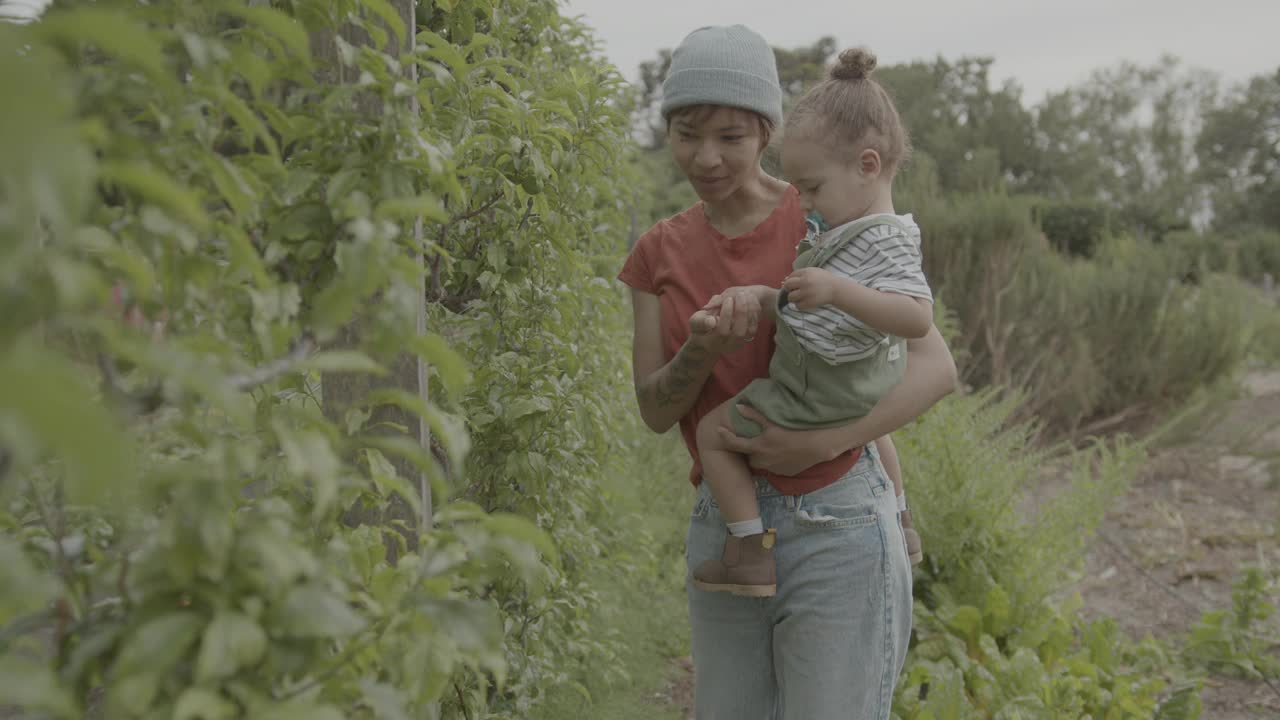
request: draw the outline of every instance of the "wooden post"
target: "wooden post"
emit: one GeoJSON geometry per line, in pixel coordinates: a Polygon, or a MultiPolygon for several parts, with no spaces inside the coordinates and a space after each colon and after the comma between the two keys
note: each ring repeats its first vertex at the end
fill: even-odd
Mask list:
{"type": "MultiPolygon", "coordinates": [[[[329,372],[321,374],[321,392],[324,414],[332,421],[341,425],[348,409],[363,404],[372,390],[391,386],[428,401],[428,367],[424,360],[409,353],[400,353],[395,358],[386,377],[379,378],[364,374],[329,372]]],[[[422,503],[422,514],[415,518],[406,502],[394,497],[388,515],[417,525],[420,533],[431,527],[432,509],[429,477],[406,460],[388,458],[401,476],[407,478],[418,477],[422,503]]],[[[405,427],[419,442],[425,453],[431,456],[431,438],[429,425],[407,411],[393,406],[377,407],[368,422],[376,424],[405,427]]],[[[424,273],[419,279],[417,317],[413,333],[426,334],[425,259],[420,249],[424,231],[420,217],[413,225],[415,261],[424,273]]],[[[387,51],[396,55],[402,47],[414,48],[416,26],[413,0],[391,0],[405,27],[408,38],[394,37],[387,51]]],[[[313,54],[330,69],[329,80],[336,83],[344,79],[335,41],[330,37],[312,37],[313,54]]],[[[342,329],[331,347],[359,347],[366,321],[358,316],[342,329]]],[[[389,518],[375,518],[364,508],[353,508],[346,516],[346,521],[353,524],[370,521],[384,521],[389,518]]],[[[345,40],[354,44],[368,44],[369,39],[363,31],[348,25],[340,33],[345,40]]],[[[361,110],[373,114],[383,112],[375,97],[370,96],[360,101],[361,110]]],[[[416,83],[416,65],[409,64],[410,79],[416,83]]],[[[395,559],[394,546],[388,546],[389,559],[395,559]]],[[[415,98],[411,104],[411,111],[418,112],[418,106],[415,98]]],[[[417,536],[408,539],[411,548],[416,546],[417,536]]]]}

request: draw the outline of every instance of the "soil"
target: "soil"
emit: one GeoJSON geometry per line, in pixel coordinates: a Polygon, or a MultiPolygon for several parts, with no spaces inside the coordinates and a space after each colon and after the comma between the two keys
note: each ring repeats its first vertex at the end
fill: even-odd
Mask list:
{"type": "MultiPolygon", "coordinates": [[[[1084,599],[1083,615],[1090,618],[1110,617],[1136,640],[1147,635],[1178,643],[1207,611],[1231,608],[1232,586],[1246,567],[1260,567],[1269,582],[1267,601],[1280,606],[1280,588],[1275,581],[1280,560],[1280,404],[1280,371],[1255,371],[1246,378],[1243,396],[1209,418],[1189,442],[1153,451],[1130,490],[1115,502],[1094,538],[1083,573],[1075,587],[1084,599]]],[[[1280,681],[1263,682],[1212,676],[1202,693],[1205,720],[1247,720],[1280,717],[1280,681]]]]}

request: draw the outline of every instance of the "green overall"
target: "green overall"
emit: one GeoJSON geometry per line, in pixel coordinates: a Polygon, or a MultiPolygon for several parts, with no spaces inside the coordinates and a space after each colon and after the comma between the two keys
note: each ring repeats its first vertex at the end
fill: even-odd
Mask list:
{"type": "MultiPolygon", "coordinates": [[[[864,357],[835,365],[806,351],[789,325],[780,316],[775,324],[775,349],[769,368],[769,377],[754,380],[735,397],[730,414],[735,432],[742,437],[755,437],[764,429],[738,412],[738,404],[744,403],[756,409],[773,423],[792,429],[815,429],[843,425],[868,414],[874,405],[903,378],[906,362],[905,340],[893,336],[864,357]]],[[[838,231],[840,235],[816,248],[807,238],[801,242],[793,268],[821,267],[841,248],[870,227],[883,223],[906,232],[907,228],[894,217],[881,215],[856,221],[838,231]]]]}

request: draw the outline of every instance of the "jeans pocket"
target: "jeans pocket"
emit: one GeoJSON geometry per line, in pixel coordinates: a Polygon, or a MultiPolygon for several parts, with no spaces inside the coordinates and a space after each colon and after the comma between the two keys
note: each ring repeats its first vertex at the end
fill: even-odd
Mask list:
{"type": "Polygon", "coordinates": [[[795,518],[796,524],[803,527],[832,529],[855,527],[875,524],[878,520],[876,510],[873,506],[859,505],[853,506],[827,505],[819,503],[808,505],[802,504],[797,508],[795,518]]]}
{"type": "Polygon", "coordinates": [[[705,518],[709,512],[710,504],[710,499],[706,496],[700,494],[695,503],[691,512],[691,519],[698,520],[705,518]]]}

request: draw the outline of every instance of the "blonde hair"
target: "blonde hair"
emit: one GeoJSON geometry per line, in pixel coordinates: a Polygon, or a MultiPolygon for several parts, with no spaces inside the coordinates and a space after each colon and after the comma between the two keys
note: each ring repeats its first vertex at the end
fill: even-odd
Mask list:
{"type": "Polygon", "coordinates": [[[877,65],[877,57],[864,47],[844,50],[825,81],[808,91],[798,102],[788,119],[788,131],[807,137],[815,134],[837,144],[851,148],[850,159],[856,158],[864,149],[875,149],[890,176],[909,159],[911,151],[910,139],[891,97],[884,87],[871,76],[877,65]]]}

